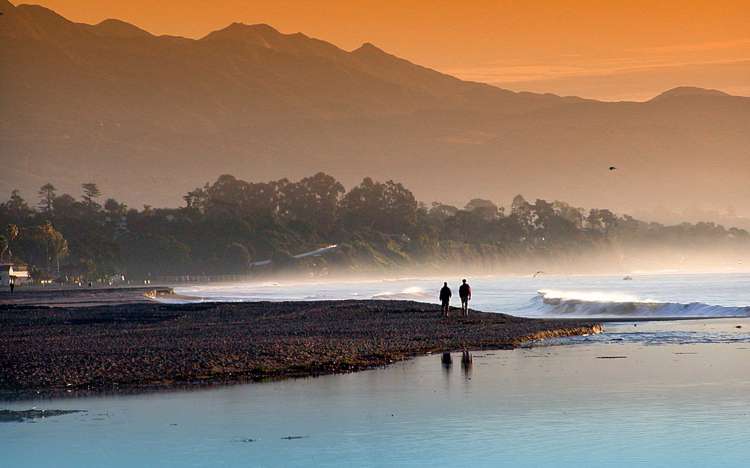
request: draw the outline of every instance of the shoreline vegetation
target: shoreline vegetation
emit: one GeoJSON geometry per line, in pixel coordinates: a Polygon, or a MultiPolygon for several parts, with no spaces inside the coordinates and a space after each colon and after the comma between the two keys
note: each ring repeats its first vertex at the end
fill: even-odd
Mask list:
{"type": "Polygon", "coordinates": [[[617,273],[648,269],[711,267],[738,268],[750,257],[750,232],[709,222],[668,226],[640,220],[602,208],[585,209],[557,200],[528,201],[518,194],[506,207],[478,197],[459,207],[437,202],[430,204],[420,203],[408,188],[392,180],[381,182],[367,178],[347,191],[333,176],[319,173],[296,181],[248,182],[226,174],[185,194],[183,208],[132,208],[114,199],[104,198],[96,183],[83,183],[81,198],[59,193],[51,182],[40,187],[36,207],[14,190],[7,201],[0,203],[0,261],[27,267],[34,282],[44,284],[112,285],[164,283],[237,276],[271,277],[280,276],[332,277],[338,274],[382,275],[387,273],[450,270],[476,274],[552,272],[617,273]]]}
{"type": "MultiPolygon", "coordinates": [[[[272,379],[354,372],[386,365],[421,355],[449,351],[511,349],[546,338],[599,333],[603,327],[595,321],[526,319],[502,314],[472,311],[469,317],[459,317],[457,308],[448,319],[442,318],[439,305],[405,301],[351,300],[310,302],[273,302],[162,304],[144,301],[143,290],[129,290],[131,301],[119,304],[114,296],[123,295],[113,289],[92,300],[90,291],[67,292],[69,296],[79,295],[78,301],[68,297],[67,304],[48,306],[29,302],[4,305],[0,313],[0,399],[19,399],[192,388],[221,384],[244,383],[272,379]]],[[[40,300],[53,303],[48,296],[40,300]]]]}

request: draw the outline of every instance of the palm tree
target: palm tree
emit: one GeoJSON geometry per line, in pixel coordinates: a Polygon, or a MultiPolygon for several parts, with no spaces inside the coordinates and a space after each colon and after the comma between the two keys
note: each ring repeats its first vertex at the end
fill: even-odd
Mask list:
{"type": "Polygon", "coordinates": [[[7,250],[8,254],[8,258],[12,260],[13,254],[11,248],[12,242],[19,237],[20,233],[20,229],[18,225],[14,224],[9,224],[7,228],[7,239],[5,239],[5,247],[2,251],[3,255],[7,250]]]}

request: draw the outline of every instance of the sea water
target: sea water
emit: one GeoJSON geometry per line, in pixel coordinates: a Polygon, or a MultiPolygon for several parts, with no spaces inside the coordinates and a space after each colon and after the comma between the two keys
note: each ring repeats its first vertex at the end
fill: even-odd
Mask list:
{"type": "MultiPolygon", "coordinates": [[[[420,357],[383,368],[351,374],[145,395],[5,402],[0,407],[11,409],[78,409],[87,411],[23,423],[0,423],[0,467],[209,466],[571,466],[621,467],[640,466],[748,466],[750,443],[750,318],[733,317],[649,322],[627,320],[607,324],[605,334],[548,341],[510,351],[475,351],[471,367],[461,367],[459,355],[447,369],[438,355],[420,357]]],[[[532,310],[537,302],[537,315],[561,312],[538,304],[541,289],[558,291],[555,299],[593,303],[633,303],[632,311],[643,303],[700,304],[738,309],[749,305],[746,275],[711,276],[670,275],[636,277],[632,281],[609,277],[548,278],[544,279],[472,278],[476,308],[493,311],[532,310]]],[[[195,287],[203,297],[283,300],[313,294],[327,298],[409,294],[427,293],[436,280],[405,279],[375,284],[291,285],[195,287]]]]}
{"type": "MultiPolygon", "coordinates": [[[[489,312],[500,312],[529,317],[577,317],[642,318],[720,317],[750,316],[750,273],[711,274],[647,274],[626,276],[556,276],[541,274],[535,276],[515,277],[487,276],[468,278],[473,292],[471,308],[489,312]]],[[[348,299],[413,300],[438,303],[438,293],[445,280],[454,293],[453,304],[458,305],[458,289],[461,278],[420,277],[354,281],[355,280],[256,282],[175,287],[175,292],[205,301],[244,301],[329,300],[348,299]]]]}

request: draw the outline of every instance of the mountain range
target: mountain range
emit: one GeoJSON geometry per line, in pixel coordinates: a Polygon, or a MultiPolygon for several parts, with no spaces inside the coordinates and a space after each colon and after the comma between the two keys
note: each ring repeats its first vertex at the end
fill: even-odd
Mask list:
{"type": "Polygon", "coordinates": [[[350,52],[300,33],[286,35],[266,24],[248,25],[236,23],[198,39],[154,35],[128,23],[112,19],[93,25],[72,22],[45,7],[0,2],[0,159],[0,194],[19,187],[30,198],[47,180],[76,195],[81,182],[96,181],[107,195],[135,204],[177,206],[183,193],[226,172],[247,180],[294,179],[324,170],[351,186],[366,176],[403,182],[422,200],[461,203],[477,195],[505,204],[518,192],[532,198],[563,199],[578,205],[610,207],[620,210],[700,208],[722,210],[731,206],[737,214],[750,217],[750,98],[729,95],[715,90],[686,87],[672,89],[646,102],[602,102],[583,98],[508,91],[488,84],[464,81],[396,57],[368,43],[350,52]]]}

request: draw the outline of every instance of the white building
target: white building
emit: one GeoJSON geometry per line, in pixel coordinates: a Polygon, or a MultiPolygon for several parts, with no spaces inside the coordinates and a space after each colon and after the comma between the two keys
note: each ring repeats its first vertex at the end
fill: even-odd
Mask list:
{"type": "Polygon", "coordinates": [[[0,285],[6,286],[9,285],[11,278],[14,282],[17,285],[29,279],[29,271],[24,267],[10,263],[0,263],[0,285]]]}

